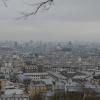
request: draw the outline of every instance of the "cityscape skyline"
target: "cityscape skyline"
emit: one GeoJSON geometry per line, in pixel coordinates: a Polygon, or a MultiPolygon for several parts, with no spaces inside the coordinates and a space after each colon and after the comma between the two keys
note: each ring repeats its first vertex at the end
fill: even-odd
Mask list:
{"type": "MultiPolygon", "coordinates": [[[[100,1],[96,0],[95,1],[93,0],[82,1],[78,0],[72,1],[74,0],[63,0],[63,2],[60,0],[58,0],[54,1],[54,5],[52,5],[50,9],[47,11],[40,10],[35,16],[32,16],[30,17],[26,20],[20,19],[22,20],[15,20],[15,18],[20,17],[20,12],[30,12],[32,9],[28,4],[27,0],[21,0],[23,1],[17,0],[12,1],[10,0],[11,1],[7,2],[8,6],[7,8],[3,6],[2,2],[0,8],[0,40],[36,40],[55,41],[70,40],[89,41],[100,42],[100,40],[98,36],[100,33],[100,15],[99,11],[100,7],[99,8],[100,1]]],[[[30,4],[32,0],[29,1],[30,4]]]]}
{"type": "Polygon", "coordinates": [[[100,7],[100,0],[0,0],[0,100],[100,100],[100,40],[99,36],[100,32],[100,15],[99,11],[100,7]]]}

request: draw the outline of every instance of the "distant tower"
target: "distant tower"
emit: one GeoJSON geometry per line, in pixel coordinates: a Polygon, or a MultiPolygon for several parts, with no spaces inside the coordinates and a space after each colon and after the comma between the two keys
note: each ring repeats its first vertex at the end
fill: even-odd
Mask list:
{"type": "Polygon", "coordinates": [[[69,41],[67,45],[67,49],[68,51],[72,51],[73,46],[71,41],[69,41]]]}
{"type": "Polygon", "coordinates": [[[14,47],[17,48],[18,46],[18,44],[16,40],[14,43],[14,47]]]}
{"type": "Polygon", "coordinates": [[[65,43],[64,47],[61,49],[66,52],[71,52],[72,50],[72,46],[73,48],[72,43],[70,40],[69,42],[65,43]]]}
{"type": "Polygon", "coordinates": [[[71,49],[72,49],[73,45],[72,47],[72,43],[73,42],[69,41],[67,47],[71,49]]]}

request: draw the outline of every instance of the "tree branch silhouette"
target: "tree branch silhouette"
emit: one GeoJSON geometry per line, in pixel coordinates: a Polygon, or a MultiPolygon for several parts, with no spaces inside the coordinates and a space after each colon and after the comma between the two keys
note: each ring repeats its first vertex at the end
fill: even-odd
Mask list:
{"type": "MultiPolygon", "coordinates": [[[[26,19],[31,16],[36,15],[40,9],[44,7],[45,9],[43,10],[48,10],[51,6],[52,5],[54,0],[46,0],[42,1],[42,0],[38,3],[36,4],[32,3],[34,4],[29,4],[34,8],[36,9],[34,9],[30,12],[22,12],[20,13],[22,16],[18,18],[15,19],[26,19]]],[[[7,6],[7,1],[9,0],[1,0],[3,3],[6,8],[7,6]]]]}
{"type": "Polygon", "coordinates": [[[43,7],[46,9],[44,10],[48,10],[53,3],[53,0],[45,0],[47,1],[42,1],[39,3],[35,4],[31,4],[31,6],[35,7],[36,9],[31,12],[26,12],[28,13],[24,12],[21,12],[21,14],[22,16],[17,19],[19,19],[24,18],[22,19],[27,19],[29,17],[34,15],[43,7]],[[47,6],[48,4],[48,8],[47,6]]]}
{"type": "Polygon", "coordinates": [[[6,1],[9,1],[7,0],[2,0],[3,3],[6,8],[7,6],[6,1]]]}

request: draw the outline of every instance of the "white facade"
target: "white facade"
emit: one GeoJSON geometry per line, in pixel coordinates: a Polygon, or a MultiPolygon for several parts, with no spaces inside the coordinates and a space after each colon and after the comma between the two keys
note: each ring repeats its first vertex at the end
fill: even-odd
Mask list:
{"type": "Polygon", "coordinates": [[[23,80],[27,78],[28,79],[35,79],[33,80],[38,79],[48,79],[49,78],[48,73],[25,73],[23,74],[18,76],[19,78],[19,79],[23,80]]]}

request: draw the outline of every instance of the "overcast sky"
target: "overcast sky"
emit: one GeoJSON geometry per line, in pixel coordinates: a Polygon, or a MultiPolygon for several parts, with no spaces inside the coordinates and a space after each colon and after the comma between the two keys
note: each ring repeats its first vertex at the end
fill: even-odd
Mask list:
{"type": "MultiPolygon", "coordinates": [[[[22,16],[18,13],[23,12],[28,12],[32,11],[33,8],[27,4],[31,4],[30,3],[35,0],[9,0],[7,9],[2,3],[1,0],[0,1],[0,40],[35,40],[54,41],[74,40],[83,41],[93,41],[100,42],[100,36],[99,38],[100,30],[100,0],[54,0],[54,5],[47,11],[45,11],[41,10],[37,15],[30,17],[26,20],[15,20],[15,18],[22,16]]],[[[38,1],[40,0],[36,0],[34,1],[38,1]]]]}

